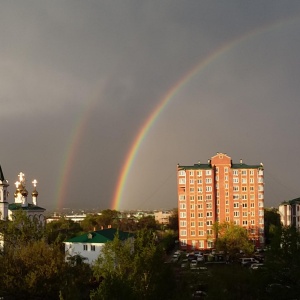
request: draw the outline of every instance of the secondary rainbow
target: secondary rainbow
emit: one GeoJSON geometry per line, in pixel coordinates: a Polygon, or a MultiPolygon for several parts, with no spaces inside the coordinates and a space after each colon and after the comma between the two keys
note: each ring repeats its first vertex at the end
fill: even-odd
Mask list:
{"type": "Polygon", "coordinates": [[[199,74],[204,71],[206,67],[226,53],[243,42],[262,34],[279,28],[283,25],[286,25],[298,20],[299,16],[297,15],[292,17],[283,19],[274,23],[268,24],[262,27],[256,28],[222,45],[203,59],[197,65],[187,72],[170,88],[159,103],[148,117],[139,130],[127,154],[119,176],[117,182],[113,199],[112,200],[112,209],[119,209],[127,178],[134,162],[134,160],[139,149],[148,132],[159,116],[170,102],[174,95],[178,93],[185,85],[189,81],[197,74],[199,74]]]}

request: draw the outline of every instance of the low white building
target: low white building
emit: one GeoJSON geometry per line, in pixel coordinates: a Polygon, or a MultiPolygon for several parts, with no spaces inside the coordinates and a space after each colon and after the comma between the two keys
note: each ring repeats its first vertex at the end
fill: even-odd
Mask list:
{"type": "Polygon", "coordinates": [[[82,257],[87,259],[87,263],[93,264],[98,257],[102,251],[102,247],[108,242],[113,241],[113,240],[118,232],[119,239],[123,241],[129,238],[133,238],[134,235],[132,233],[119,231],[113,228],[109,228],[101,230],[90,232],[70,239],[64,242],[65,246],[66,260],[76,255],[80,255],[82,257]]]}
{"type": "Polygon", "coordinates": [[[296,198],[282,203],[279,205],[279,209],[280,219],[283,226],[295,226],[299,232],[300,230],[300,198],[296,198]]]}

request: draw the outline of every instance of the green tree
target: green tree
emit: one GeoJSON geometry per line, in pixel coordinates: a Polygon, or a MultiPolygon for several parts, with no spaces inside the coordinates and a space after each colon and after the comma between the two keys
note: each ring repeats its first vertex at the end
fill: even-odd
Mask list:
{"type": "Polygon", "coordinates": [[[104,247],[102,255],[99,256],[94,268],[94,274],[100,282],[99,288],[92,293],[91,299],[171,299],[174,295],[174,277],[171,269],[163,260],[164,254],[162,249],[156,245],[155,239],[153,233],[148,230],[140,230],[136,235],[134,242],[129,239],[124,242],[120,241],[117,234],[112,243],[107,243],[104,247]]]}
{"type": "Polygon", "coordinates": [[[98,226],[97,230],[99,230],[103,227],[104,228],[108,228],[108,226],[111,226],[113,228],[117,228],[119,223],[119,218],[120,212],[119,212],[115,210],[106,209],[106,210],[101,211],[101,213],[97,218],[97,226],[98,226]]]}
{"type": "Polygon", "coordinates": [[[138,228],[141,229],[156,230],[158,227],[154,216],[144,216],[140,218],[138,222],[138,228]]]}
{"type": "Polygon", "coordinates": [[[47,240],[50,244],[55,243],[60,243],[60,244],[64,241],[81,233],[82,232],[82,228],[79,223],[63,218],[60,219],[46,224],[45,231],[45,235],[47,240]]]}
{"type": "Polygon", "coordinates": [[[216,244],[216,249],[219,251],[223,251],[231,257],[235,256],[241,250],[245,253],[252,253],[254,250],[254,246],[250,241],[248,235],[247,230],[240,226],[236,225],[233,223],[223,222],[225,223],[218,223],[214,224],[214,229],[217,235],[216,244]]]}

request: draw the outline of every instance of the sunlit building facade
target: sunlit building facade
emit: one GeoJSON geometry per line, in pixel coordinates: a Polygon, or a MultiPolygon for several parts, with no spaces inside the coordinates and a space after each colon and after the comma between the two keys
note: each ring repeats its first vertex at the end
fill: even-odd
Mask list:
{"type": "Polygon", "coordinates": [[[205,163],[200,162],[190,166],[177,164],[177,171],[178,203],[179,235],[180,244],[182,249],[206,249],[213,248],[216,237],[215,233],[213,229],[216,222],[232,222],[247,229],[251,240],[256,246],[261,246],[264,242],[264,171],[263,164],[253,165],[246,165],[241,159],[239,163],[232,163],[231,157],[223,153],[218,153],[205,163]]]}
{"type": "Polygon", "coordinates": [[[282,203],[279,205],[279,209],[280,219],[283,226],[294,226],[299,232],[300,230],[300,198],[296,198],[282,203]]]}

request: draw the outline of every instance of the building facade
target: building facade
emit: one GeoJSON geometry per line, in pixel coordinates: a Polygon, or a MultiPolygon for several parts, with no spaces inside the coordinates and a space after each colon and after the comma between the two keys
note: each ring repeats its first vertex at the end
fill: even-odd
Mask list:
{"type": "Polygon", "coordinates": [[[279,207],[280,220],[283,226],[292,226],[296,227],[299,232],[300,230],[300,198],[296,198],[288,201],[286,201],[280,204],[279,207]]]}
{"type": "Polygon", "coordinates": [[[198,163],[191,166],[181,165],[177,165],[178,208],[179,230],[179,236],[180,244],[182,249],[206,249],[213,248],[216,236],[212,226],[216,223],[231,222],[247,229],[251,240],[257,246],[264,244],[264,171],[263,164],[253,165],[246,165],[241,159],[239,163],[233,163],[230,157],[223,153],[218,153],[205,163],[198,163]]]}

